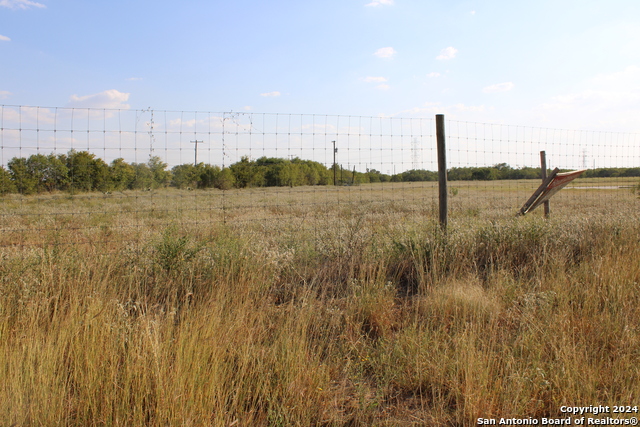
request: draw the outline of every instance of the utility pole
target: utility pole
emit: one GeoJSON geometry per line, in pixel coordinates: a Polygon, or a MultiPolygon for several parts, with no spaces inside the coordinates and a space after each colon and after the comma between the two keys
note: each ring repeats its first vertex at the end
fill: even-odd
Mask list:
{"type": "Polygon", "coordinates": [[[195,144],[195,153],[194,166],[197,166],[198,163],[197,158],[197,147],[199,143],[203,143],[203,141],[201,139],[200,141],[196,140],[194,141],[190,141],[190,142],[195,144]]]}
{"type": "Polygon", "coordinates": [[[333,168],[334,182],[334,186],[338,185],[337,184],[336,177],[336,166],[337,168],[336,162],[336,158],[337,148],[335,147],[336,141],[332,141],[333,145],[333,168]]]}

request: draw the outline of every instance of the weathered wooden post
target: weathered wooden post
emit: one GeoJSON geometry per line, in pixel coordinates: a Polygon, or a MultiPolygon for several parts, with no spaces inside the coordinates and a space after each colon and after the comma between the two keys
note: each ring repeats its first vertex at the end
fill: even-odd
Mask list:
{"type": "Polygon", "coordinates": [[[446,149],[444,115],[438,114],[436,117],[436,132],[437,144],[438,166],[439,201],[439,217],[440,225],[445,232],[447,228],[447,204],[448,200],[447,185],[446,149]]]}
{"type": "Polygon", "coordinates": [[[337,171],[336,158],[337,148],[335,147],[336,141],[332,141],[333,147],[333,166],[332,164],[333,172],[333,185],[335,186],[337,185],[336,176],[337,171]]]}
{"type": "MultiPolygon", "coordinates": [[[[545,182],[547,178],[546,152],[544,151],[540,151],[541,171],[542,181],[545,182]]],[[[550,202],[551,201],[547,200],[543,203],[544,209],[544,214],[545,218],[549,218],[550,212],[550,202]]]]}

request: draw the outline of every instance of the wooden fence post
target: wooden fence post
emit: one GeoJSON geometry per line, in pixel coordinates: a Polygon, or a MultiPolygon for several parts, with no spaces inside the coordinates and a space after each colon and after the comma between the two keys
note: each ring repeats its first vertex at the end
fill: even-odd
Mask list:
{"type": "Polygon", "coordinates": [[[437,144],[438,166],[439,201],[439,217],[440,225],[445,232],[447,228],[447,205],[448,201],[447,184],[446,150],[444,115],[438,114],[436,117],[436,132],[437,144]]]}
{"type": "MultiPolygon", "coordinates": [[[[546,152],[544,151],[540,151],[541,170],[542,180],[544,183],[547,178],[546,152]]],[[[544,214],[545,218],[549,218],[550,212],[550,204],[549,200],[548,200],[543,203],[544,209],[544,214]]]]}

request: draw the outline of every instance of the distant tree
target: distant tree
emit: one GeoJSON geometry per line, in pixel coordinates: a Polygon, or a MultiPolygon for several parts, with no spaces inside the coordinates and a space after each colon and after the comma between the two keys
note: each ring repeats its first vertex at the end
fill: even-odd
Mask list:
{"type": "Polygon", "coordinates": [[[627,177],[640,177],[640,167],[636,167],[634,168],[628,168],[624,170],[620,176],[627,177]]]}
{"type": "Polygon", "coordinates": [[[472,172],[471,168],[464,167],[454,167],[447,171],[447,176],[448,180],[452,181],[465,180],[472,180],[472,172]]]}
{"type": "Polygon", "coordinates": [[[149,167],[146,163],[133,163],[132,166],[134,169],[134,178],[131,182],[130,187],[132,189],[147,189],[152,188],[154,184],[154,180],[153,173],[149,167]]]}
{"type": "Polygon", "coordinates": [[[118,158],[113,160],[110,166],[110,179],[113,190],[120,191],[130,188],[136,176],[136,172],[134,166],[125,162],[123,158],[118,158]]]}
{"type": "Polygon", "coordinates": [[[231,165],[231,169],[235,174],[239,173],[241,175],[236,175],[236,180],[241,179],[237,182],[250,181],[255,181],[255,176],[253,179],[251,176],[259,175],[264,177],[263,186],[278,186],[282,185],[280,182],[280,170],[287,161],[281,158],[268,158],[263,156],[252,162],[244,156],[241,160],[240,164],[231,165]]]}
{"type": "Polygon", "coordinates": [[[36,177],[32,176],[27,165],[27,159],[15,157],[8,162],[8,167],[11,178],[18,192],[22,194],[32,194],[36,192],[38,182],[36,177]]]}
{"type": "Polygon", "coordinates": [[[344,176],[343,171],[340,165],[338,164],[333,164],[331,168],[329,170],[330,178],[329,183],[332,185],[342,185],[343,183],[342,181],[344,176]],[[335,183],[334,180],[334,175],[335,177],[335,183]]]}
{"type": "Polygon", "coordinates": [[[480,168],[473,168],[471,175],[471,180],[494,180],[498,178],[498,173],[497,169],[488,167],[482,167],[480,168]]]}
{"type": "MultiPolygon", "coordinates": [[[[202,164],[201,173],[200,171],[199,177],[198,188],[220,188],[220,182],[222,173],[222,169],[218,166],[207,164],[202,164]]],[[[230,184],[229,187],[223,189],[228,189],[232,187],[230,184]]]]}
{"type": "Polygon", "coordinates": [[[373,169],[367,172],[368,177],[368,181],[371,183],[376,183],[380,182],[380,175],[381,174],[377,173],[374,172],[378,172],[373,169]]]}
{"type": "Polygon", "coordinates": [[[51,191],[58,189],[65,189],[68,183],[68,168],[60,158],[53,154],[48,155],[36,154],[30,156],[26,162],[26,166],[29,173],[35,181],[35,192],[51,191]]]}
{"type": "MultiPolygon", "coordinates": [[[[86,151],[80,151],[70,150],[64,159],[66,160],[66,167],[68,168],[69,188],[73,191],[90,191],[95,189],[96,185],[95,181],[97,175],[102,175],[102,171],[98,172],[96,169],[97,163],[95,155],[86,151]]],[[[104,161],[100,160],[103,165],[104,161]]]]}
{"type": "Polygon", "coordinates": [[[542,175],[541,168],[524,167],[513,171],[511,179],[541,179],[542,175]]]}
{"type": "Polygon", "coordinates": [[[171,184],[178,188],[188,188],[186,187],[196,188],[201,180],[201,175],[204,170],[204,166],[201,162],[197,167],[190,163],[176,166],[172,168],[172,179],[171,184]]]}
{"type": "Polygon", "coordinates": [[[295,164],[288,161],[282,163],[274,166],[271,169],[276,177],[275,185],[280,186],[288,186],[292,187],[306,184],[305,177],[299,164],[295,164]]]}
{"type": "Polygon", "coordinates": [[[6,170],[3,166],[0,166],[0,195],[5,195],[11,193],[17,192],[17,189],[13,181],[12,181],[10,172],[6,170]]]}
{"type": "Polygon", "coordinates": [[[259,187],[264,186],[266,182],[265,169],[264,165],[258,165],[255,161],[250,161],[247,156],[243,156],[239,162],[232,164],[229,168],[234,176],[235,180],[235,184],[238,188],[255,187],[259,187]]]}
{"type": "Polygon", "coordinates": [[[60,155],[56,155],[52,153],[48,157],[49,164],[45,178],[46,185],[51,189],[55,187],[59,190],[65,190],[69,184],[69,170],[64,161],[64,156],[60,155]]]}
{"type": "Polygon", "coordinates": [[[151,156],[147,164],[153,176],[153,181],[152,188],[158,188],[165,187],[169,185],[171,181],[171,172],[167,170],[168,165],[161,161],[160,157],[156,156],[151,156]]]}
{"type": "Polygon", "coordinates": [[[100,158],[95,158],[93,163],[92,184],[92,191],[100,191],[104,192],[113,190],[113,183],[111,179],[111,171],[108,165],[100,158]]]}
{"type": "Polygon", "coordinates": [[[352,173],[352,182],[357,185],[368,183],[370,182],[369,179],[369,174],[356,171],[352,173]]]}
{"type": "Polygon", "coordinates": [[[511,179],[511,174],[514,170],[506,163],[500,163],[495,165],[491,168],[497,170],[497,179],[511,179]]]}
{"type": "Polygon", "coordinates": [[[402,181],[406,182],[427,181],[436,181],[439,175],[435,172],[424,170],[410,170],[402,173],[401,175],[402,181]]]}
{"type": "Polygon", "coordinates": [[[328,169],[322,164],[318,162],[309,160],[301,160],[296,158],[292,162],[295,164],[299,164],[301,169],[302,174],[305,176],[305,185],[327,185],[330,181],[330,173],[328,169]]]}
{"type": "Polygon", "coordinates": [[[373,183],[380,182],[389,182],[391,177],[389,175],[383,174],[375,169],[370,169],[367,173],[369,176],[369,182],[373,183]]]}
{"type": "MultiPolygon", "coordinates": [[[[282,164],[288,162],[286,159],[280,158],[269,158],[265,156],[264,156],[257,159],[253,162],[252,163],[256,166],[262,166],[269,167],[275,165],[282,164]]],[[[247,161],[250,160],[246,156],[241,159],[247,159],[247,161]]]]}
{"type": "Polygon", "coordinates": [[[235,186],[235,178],[233,174],[229,168],[223,168],[220,172],[216,177],[214,181],[214,187],[223,190],[229,190],[235,186]]]}

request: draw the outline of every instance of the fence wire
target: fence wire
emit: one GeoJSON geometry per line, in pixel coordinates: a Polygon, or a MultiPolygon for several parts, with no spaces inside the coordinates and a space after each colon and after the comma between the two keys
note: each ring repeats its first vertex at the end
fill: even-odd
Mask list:
{"type": "MultiPolygon", "coordinates": [[[[347,231],[354,220],[379,224],[382,229],[404,223],[420,224],[437,219],[437,162],[434,118],[407,118],[304,114],[100,109],[1,105],[0,110],[0,247],[13,248],[48,245],[104,244],[115,249],[122,243],[136,245],[163,230],[178,228],[206,235],[220,232],[219,225],[241,229],[249,233],[269,233],[284,236],[293,230],[311,240],[322,233],[347,231]]],[[[446,121],[446,131],[451,219],[511,217],[540,183],[540,151],[546,151],[548,169],[588,169],[588,175],[576,181],[551,201],[554,215],[582,214],[639,208],[635,191],[640,179],[640,148],[637,134],[549,129],[508,125],[446,121]]]]}

